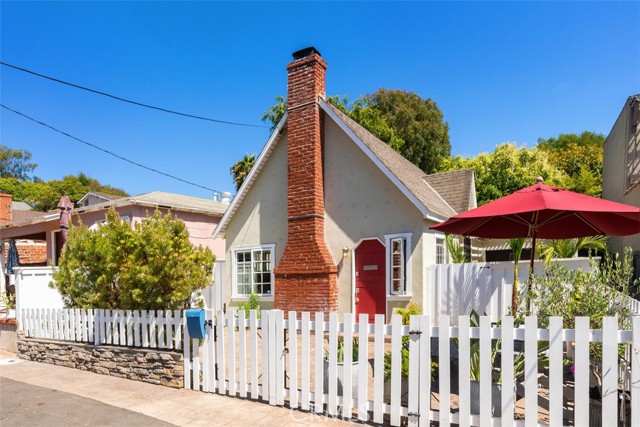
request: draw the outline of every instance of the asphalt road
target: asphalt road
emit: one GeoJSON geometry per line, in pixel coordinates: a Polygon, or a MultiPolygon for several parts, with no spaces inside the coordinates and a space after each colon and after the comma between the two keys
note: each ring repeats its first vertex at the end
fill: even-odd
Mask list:
{"type": "Polygon", "coordinates": [[[106,426],[169,427],[174,425],[142,414],[105,404],[94,400],[47,388],[32,385],[0,377],[0,427],[45,427],[106,426]]]}

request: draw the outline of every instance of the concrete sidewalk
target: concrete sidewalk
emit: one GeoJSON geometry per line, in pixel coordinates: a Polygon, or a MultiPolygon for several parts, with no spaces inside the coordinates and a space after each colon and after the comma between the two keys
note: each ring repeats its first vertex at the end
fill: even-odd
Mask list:
{"type": "MultiPolygon", "coordinates": [[[[48,389],[61,391],[123,409],[136,412],[164,422],[180,426],[276,426],[281,427],[324,426],[349,426],[358,424],[279,407],[270,406],[266,403],[182,389],[177,389],[103,375],[52,365],[20,360],[9,354],[3,352],[0,356],[0,377],[48,389]]],[[[3,387],[0,396],[12,392],[3,387]]],[[[69,411],[78,411],[82,415],[83,407],[78,407],[69,411]]]]}

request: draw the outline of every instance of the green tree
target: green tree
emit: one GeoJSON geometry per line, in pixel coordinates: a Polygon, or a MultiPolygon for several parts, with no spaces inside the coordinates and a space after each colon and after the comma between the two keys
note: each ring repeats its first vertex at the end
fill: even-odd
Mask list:
{"type": "Polygon", "coordinates": [[[230,168],[230,172],[232,176],[237,190],[239,190],[248,175],[254,164],[256,158],[256,154],[250,155],[246,154],[243,158],[239,160],[230,168]]]}
{"type": "Polygon", "coordinates": [[[42,211],[48,211],[56,208],[59,201],[63,195],[67,195],[74,204],[88,192],[92,191],[121,196],[127,196],[127,193],[123,190],[99,183],[96,179],[91,178],[81,172],[78,176],[70,175],[66,176],[61,180],[57,180],[43,181],[39,180],[29,181],[23,181],[16,178],[0,178],[0,192],[2,192],[13,195],[14,200],[28,202],[35,210],[42,211]]]}
{"type": "Polygon", "coordinates": [[[520,189],[534,184],[537,177],[541,176],[546,184],[562,186],[566,180],[566,174],[551,164],[545,151],[538,148],[517,147],[514,143],[498,144],[492,153],[482,153],[473,158],[468,158],[457,156],[445,159],[442,164],[441,171],[469,168],[474,169],[477,193],[478,206],[484,204],[514,192],[520,189]]]}
{"type": "Polygon", "coordinates": [[[31,162],[32,155],[29,151],[21,149],[13,149],[3,145],[0,145],[0,178],[14,178],[21,181],[26,181],[31,179],[31,174],[37,165],[31,162]]]}
{"type": "MultiPolygon", "coordinates": [[[[374,93],[361,98],[358,103],[365,107],[369,106],[379,111],[383,119],[403,142],[398,151],[411,162],[427,173],[433,173],[438,171],[443,160],[449,157],[451,148],[449,140],[448,125],[444,118],[443,114],[434,101],[429,98],[424,99],[417,94],[409,91],[380,89],[374,93]]],[[[389,143],[390,141],[383,139],[383,141],[389,143]]]]}
{"type": "MultiPolygon", "coordinates": [[[[428,174],[438,170],[442,161],[450,155],[450,147],[448,131],[448,125],[444,120],[443,115],[433,100],[421,98],[418,94],[409,91],[381,89],[359,99],[351,105],[347,97],[333,96],[328,97],[327,101],[342,111],[428,174]]],[[[286,111],[286,100],[278,95],[276,104],[267,109],[261,120],[271,123],[272,131],[286,111]]]]}
{"type": "Polygon", "coordinates": [[[157,211],[132,227],[111,209],[106,215],[106,222],[93,232],[83,225],[73,227],[69,231],[66,248],[61,258],[58,270],[54,273],[52,286],[58,289],[67,307],[89,308],[154,310],[161,309],[183,309],[189,307],[192,293],[209,285],[212,280],[211,274],[215,257],[209,249],[192,245],[184,222],[168,214],[164,216],[157,211]]]}
{"type": "Polygon", "coordinates": [[[602,181],[603,159],[605,136],[591,132],[585,131],[579,135],[575,134],[561,134],[556,138],[538,139],[538,147],[547,153],[549,161],[556,167],[564,172],[568,177],[566,184],[567,189],[592,196],[600,197],[602,190],[602,181]]]}
{"type": "Polygon", "coordinates": [[[282,96],[276,96],[275,99],[276,103],[268,108],[268,109],[262,116],[261,120],[266,123],[271,123],[270,131],[274,130],[286,112],[287,106],[286,99],[282,96]]]}

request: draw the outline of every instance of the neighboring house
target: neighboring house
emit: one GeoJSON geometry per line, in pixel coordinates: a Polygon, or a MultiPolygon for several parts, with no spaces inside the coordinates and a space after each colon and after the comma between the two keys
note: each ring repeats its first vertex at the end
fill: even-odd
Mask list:
{"type": "MultiPolygon", "coordinates": [[[[629,97],[611,130],[604,144],[603,186],[602,198],[635,206],[640,206],[640,94],[629,97]]],[[[622,256],[625,247],[630,246],[634,252],[634,263],[636,274],[640,274],[640,229],[637,234],[623,237],[610,236],[609,241],[609,248],[622,256]]]]}
{"type": "MultiPolygon", "coordinates": [[[[96,228],[99,223],[104,222],[106,213],[110,208],[114,208],[122,218],[133,224],[145,217],[147,213],[151,214],[157,209],[164,213],[170,212],[185,222],[190,236],[190,240],[193,244],[208,247],[213,251],[218,261],[225,260],[224,241],[213,239],[211,235],[229,205],[218,201],[162,192],[152,192],[140,195],[107,200],[98,193],[89,193],[81,199],[83,205],[72,210],[72,222],[96,228]]],[[[46,243],[46,253],[45,264],[56,265],[60,256],[61,246],[59,222],[60,212],[53,211],[48,213],[32,212],[27,216],[14,214],[10,221],[0,225],[0,241],[7,241],[11,239],[29,239],[46,243]]]]}
{"type": "MultiPolygon", "coordinates": [[[[7,201],[0,204],[0,208],[4,209],[0,214],[0,224],[12,221],[22,221],[42,216],[45,213],[35,211],[26,203],[12,200],[12,196],[7,194],[0,194],[0,198],[7,201]]],[[[41,266],[46,265],[47,260],[46,255],[46,243],[35,239],[20,239],[16,241],[19,258],[22,265],[31,266],[41,266]]],[[[5,261],[8,249],[8,242],[5,242],[3,249],[3,257],[5,261]]]]}
{"type": "Polygon", "coordinates": [[[294,53],[294,62],[288,65],[288,111],[277,126],[213,235],[226,238],[227,265],[224,283],[225,302],[234,306],[246,300],[252,292],[258,293],[263,307],[303,311],[329,311],[390,314],[394,307],[405,306],[411,299],[423,305],[426,297],[423,287],[426,265],[446,262],[446,253],[443,234],[430,230],[429,226],[476,206],[474,176],[470,170],[427,175],[357,123],[325,101],[325,62],[314,48],[294,53]]]}
{"type": "Polygon", "coordinates": [[[75,206],[79,207],[88,206],[101,203],[108,202],[122,198],[124,196],[106,194],[97,192],[89,192],[78,201],[75,206]]]}

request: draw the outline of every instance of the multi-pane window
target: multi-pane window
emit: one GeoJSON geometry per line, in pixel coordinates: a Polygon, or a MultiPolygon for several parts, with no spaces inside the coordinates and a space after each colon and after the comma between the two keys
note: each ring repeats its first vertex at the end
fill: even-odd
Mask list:
{"type": "Polygon", "coordinates": [[[445,248],[444,239],[442,239],[436,238],[436,264],[444,264],[445,262],[445,248]]]}
{"type": "Polygon", "coordinates": [[[391,294],[404,294],[406,287],[406,277],[405,273],[406,265],[406,251],[405,246],[406,242],[404,238],[395,238],[391,240],[391,294]]]}
{"type": "Polygon", "coordinates": [[[271,295],[272,291],[272,254],[273,252],[271,248],[259,248],[255,249],[242,249],[235,251],[235,258],[236,290],[237,295],[249,295],[253,292],[259,295],[271,295]]]}

